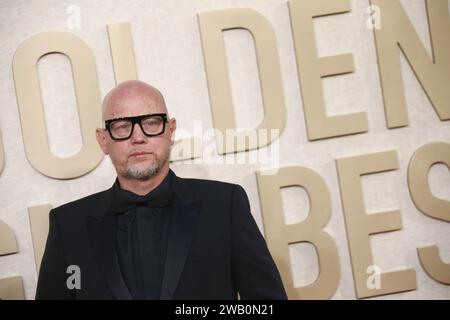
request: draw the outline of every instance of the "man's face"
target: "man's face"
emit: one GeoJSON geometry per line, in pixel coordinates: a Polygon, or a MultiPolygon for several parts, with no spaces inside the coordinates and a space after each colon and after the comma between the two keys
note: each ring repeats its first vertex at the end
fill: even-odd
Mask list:
{"type": "MultiPolygon", "coordinates": [[[[134,125],[133,132],[130,138],[126,140],[113,140],[107,130],[97,129],[97,138],[104,153],[109,155],[118,175],[124,178],[131,179],[146,180],[158,172],[163,167],[168,165],[169,156],[172,143],[172,135],[176,128],[176,124],[175,119],[171,119],[165,125],[165,130],[161,135],[149,137],[144,134],[138,124],[134,125]]],[[[162,97],[149,95],[138,91],[124,94],[112,96],[104,110],[104,120],[135,116],[158,113],[166,113],[165,103],[162,97]]]]}

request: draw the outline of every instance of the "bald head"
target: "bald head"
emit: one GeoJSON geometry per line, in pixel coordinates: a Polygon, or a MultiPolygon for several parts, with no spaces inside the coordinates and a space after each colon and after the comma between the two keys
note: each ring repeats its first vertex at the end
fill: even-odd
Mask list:
{"type": "Polygon", "coordinates": [[[130,80],[120,84],[111,90],[105,97],[102,104],[102,116],[104,120],[118,117],[119,113],[123,113],[123,110],[127,110],[131,113],[119,116],[131,116],[133,106],[147,106],[151,112],[148,113],[168,113],[164,98],[160,91],[154,87],[144,82],[136,80],[130,80]]]}

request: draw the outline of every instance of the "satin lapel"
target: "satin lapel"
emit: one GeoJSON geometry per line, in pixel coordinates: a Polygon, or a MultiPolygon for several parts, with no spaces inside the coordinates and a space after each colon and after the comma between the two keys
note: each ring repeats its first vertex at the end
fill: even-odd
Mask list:
{"type": "MultiPolygon", "coordinates": [[[[118,299],[125,300],[132,299],[131,295],[126,285],[122,276],[115,248],[116,248],[116,220],[114,215],[108,212],[109,206],[109,202],[106,207],[93,209],[97,210],[94,217],[87,217],[86,220],[89,237],[95,260],[99,264],[107,282],[114,296],[118,299]],[[97,214],[100,212],[104,212],[104,216],[97,214]]],[[[111,192],[107,195],[111,196],[111,192]]]]}
{"type": "Polygon", "coordinates": [[[189,204],[175,204],[173,208],[172,222],[170,227],[165,265],[165,271],[163,279],[160,298],[164,300],[172,299],[176,289],[191,247],[197,219],[201,206],[201,201],[197,201],[189,204]]]}

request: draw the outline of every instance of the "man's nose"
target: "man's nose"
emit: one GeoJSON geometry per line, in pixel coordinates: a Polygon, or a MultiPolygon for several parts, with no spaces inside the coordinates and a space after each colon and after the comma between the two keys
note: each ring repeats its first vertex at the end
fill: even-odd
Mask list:
{"type": "Polygon", "coordinates": [[[144,134],[141,129],[140,125],[137,123],[134,124],[133,132],[130,138],[131,142],[135,143],[139,143],[145,141],[146,136],[144,134]]]}

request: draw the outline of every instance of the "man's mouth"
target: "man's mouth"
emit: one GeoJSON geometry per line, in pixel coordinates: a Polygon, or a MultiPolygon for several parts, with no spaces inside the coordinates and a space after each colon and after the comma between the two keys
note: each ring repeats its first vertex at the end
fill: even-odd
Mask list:
{"type": "Polygon", "coordinates": [[[147,155],[153,154],[150,152],[135,152],[131,154],[130,153],[130,157],[137,157],[147,155]]]}

